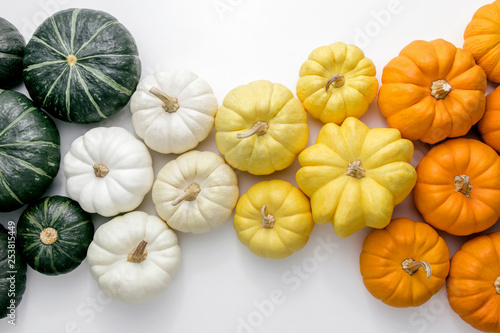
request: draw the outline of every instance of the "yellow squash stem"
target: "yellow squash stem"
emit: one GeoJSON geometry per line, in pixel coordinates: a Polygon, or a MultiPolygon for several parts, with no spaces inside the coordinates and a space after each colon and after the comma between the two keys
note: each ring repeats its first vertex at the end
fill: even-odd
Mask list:
{"type": "Polygon", "coordinates": [[[269,127],[267,122],[259,121],[257,121],[252,127],[251,129],[246,132],[236,134],[236,138],[239,139],[245,138],[249,137],[253,135],[263,135],[268,132],[267,131],[269,127]]]}
{"type": "Polygon", "coordinates": [[[334,88],[338,88],[342,87],[345,83],[345,79],[344,76],[338,73],[335,74],[330,77],[330,78],[327,82],[325,88],[327,93],[331,85],[334,88]]]}
{"type": "Polygon", "coordinates": [[[262,220],[261,221],[261,227],[263,228],[270,229],[274,227],[274,224],[276,220],[274,216],[270,214],[265,215],[266,205],[262,205],[264,206],[261,209],[262,220]]]}
{"type": "Polygon", "coordinates": [[[349,162],[348,167],[345,174],[346,175],[360,179],[366,176],[365,174],[365,170],[363,167],[360,159],[356,159],[355,161],[351,162],[349,162]]]}

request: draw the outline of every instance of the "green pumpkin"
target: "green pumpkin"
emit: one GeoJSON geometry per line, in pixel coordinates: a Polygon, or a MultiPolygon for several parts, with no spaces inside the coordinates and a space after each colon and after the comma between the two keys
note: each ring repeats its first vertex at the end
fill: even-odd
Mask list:
{"type": "Polygon", "coordinates": [[[0,318],[4,318],[14,311],[15,307],[20,303],[26,287],[26,275],[27,267],[25,262],[21,256],[19,250],[19,245],[15,243],[15,237],[12,235],[14,226],[9,223],[9,231],[0,224],[0,318]]]}
{"type": "Polygon", "coordinates": [[[0,212],[12,211],[21,207],[25,204],[38,199],[46,190],[58,173],[60,162],[60,138],[59,133],[54,123],[47,114],[33,106],[32,102],[21,93],[5,90],[0,90],[0,212]]]}
{"type": "Polygon", "coordinates": [[[24,60],[24,79],[26,87],[34,103],[61,120],[78,123],[91,123],[101,121],[122,109],[128,102],[140,79],[141,67],[137,48],[134,39],[127,29],[112,16],[104,12],[90,9],[67,9],[59,12],[50,17],[39,26],[26,46],[24,60]]]}
{"type": "Polygon", "coordinates": [[[17,85],[22,81],[23,73],[23,60],[25,44],[25,40],[16,27],[4,18],[0,18],[0,89],[9,89],[17,85]]]}
{"type": "Polygon", "coordinates": [[[77,202],[69,198],[60,196],[45,197],[26,208],[19,218],[17,229],[21,253],[28,265],[38,272],[49,275],[63,274],[74,270],[85,259],[88,247],[93,240],[94,228],[90,214],[84,211],[77,202]]]}

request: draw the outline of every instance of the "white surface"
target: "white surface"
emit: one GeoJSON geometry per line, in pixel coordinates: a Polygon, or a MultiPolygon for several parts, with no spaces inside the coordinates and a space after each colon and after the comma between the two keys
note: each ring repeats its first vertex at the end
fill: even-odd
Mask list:
{"type": "MultiPolygon", "coordinates": [[[[141,304],[129,305],[103,298],[85,263],[69,274],[54,277],[41,275],[29,268],[27,290],[17,312],[17,326],[10,326],[5,319],[0,321],[1,333],[20,332],[158,332],[307,332],[475,332],[449,308],[444,288],[427,303],[418,308],[400,309],[392,308],[373,298],[364,287],[359,270],[359,256],[363,239],[370,230],[365,229],[346,239],[336,238],[331,225],[316,226],[306,248],[284,260],[272,261],[256,257],[240,243],[230,220],[220,228],[204,235],[178,234],[183,256],[181,269],[166,292],[141,304]]],[[[358,44],[376,64],[379,80],[385,64],[410,42],[416,39],[430,40],[442,37],[459,47],[463,46],[463,31],[476,9],[490,0],[423,0],[417,1],[399,0],[311,1],[284,0],[101,1],[92,0],[22,0],[3,5],[1,15],[19,28],[27,40],[40,22],[58,10],[73,7],[84,7],[104,10],[118,18],[131,32],[137,41],[143,66],[143,76],[151,73],[160,62],[169,68],[188,68],[210,83],[220,103],[230,89],[257,79],[266,79],[284,84],[294,92],[300,66],[314,48],[337,41],[358,44]]],[[[74,139],[94,126],[120,126],[133,131],[130,112],[127,106],[122,112],[97,125],[78,125],[56,121],[62,136],[61,148],[63,157],[74,139]]],[[[238,171],[241,194],[258,181],[280,178],[295,183],[295,174],[299,167],[297,160],[290,168],[263,178],[238,171]]],[[[410,197],[395,209],[394,217],[408,217],[421,220],[410,197]]],[[[387,127],[374,102],[363,119],[370,127],[387,127]]],[[[64,177],[61,171],[46,195],[65,194],[64,177]]],[[[443,234],[453,254],[467,238],[443,234]]],[[[155,172],[176,156],[153,153],[155,172]]],[[[322,124],[309,118],[310,130],[309,145],[313,144],[322,124]]],[[[213,133],[196,149],[217,151],[213,133]]],[[[17,220],[22,210],[0,214],[0,221],[17,220]]],[[[150,192],[139,209],[154,214],[150,192]]],[[[419,150],[426,147],[419,143],[412,164],[416,164],[423,155],[419,150]]],[[[94,215],[96,227],[109,219],[94,215]]]]}

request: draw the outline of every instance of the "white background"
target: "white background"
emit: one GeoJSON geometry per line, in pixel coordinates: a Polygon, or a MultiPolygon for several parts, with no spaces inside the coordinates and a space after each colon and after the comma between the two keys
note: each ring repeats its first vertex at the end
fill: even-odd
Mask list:
{"type": "MultiPolygon", "coordinates": [[[[288,258],[276,261],[256,257],[240,243],[230,220],[222,227],[204,235],[178,234],[183,256],[182,267],[166,292],[141,304],[129,305],[104,298],[91,276],[86,261],[74,271],[62,276],[45,276],[29,268],[26,293],[17,311],[16,327],[9,325],[5,319],[0,321],[0,332],[159,332],[337,332],[475,332],[449,308],[444,288],[427,303],[418,308],[398,309],[389,307],[372,297],[364,287],[359,270],[359,256],[363,240],[369,230],[365,229],[346,239],[336,238],[331,225],[316,225],[306,248],[288,258]],[[277,304],[270,305],[275,294],[280,294],[277,304]],[[320,244],[333,243],[328,252],[320,244]]],[[[83,7],[103,10],[117,17],[136,38],[143,66],[143,75],[151,74],[159,63],[171,68],[189,68],[210,83],[220,103],[229,89],[261,78],[282,83],[294,92],[300,66],[314,48],[338,41],[358,44],[375,63],[379,82],[384,65],[406,45],[416,39],[430,40],[442,37],[459,47],[463,46],[463,31],[476,9],[490,1],[482,0],[421,0],[417,1],[399,0],[306,1],[288,0],[208,0],[172,1],[22,0],[3,5],[1,15],[16,25],[28,41],[37,26],[47,17],[59,10],[74,7],[83,7]]],[[[133,132],[130,110],[126,109],[98,125],[78,125],[56,121],[62,136],[61,152],[64,156],[73,140],[94,126],[121,126],[133,132]]],[[[285,170],[262,178],[238,171],[241,194],[258,181],[283,178],[296,185],[294,176],[299,167],[298,161],[285,170]]],[[[371,127],[387,127],[386,122],[374,103],[361,119],[371,127]]],[[[394,210],[394,217],[407,217],[420,220],[411,196],[394,210]]],[[[46,195],[65,194],[64,177],[61,171],[46,195]]],[[[469,237],[454,237],[441,233],[453,254],[469,237]]],[[[176,156],[153,153],[155,172],[176,156]]],[[[310,132],[308,145],[313,145],[322,123],[309,118],[310,132]]],[[[213,133],[196,149],[217,151],[213,133]]],[[[18,219],[22,209],[14,212],[0,214],[1,224],[18,219]]],[[[416,152],[411,164],[416,165],[428,147],[416,142],[416,152]]],[[[150,192],[139,209],[155,215],[150,192]]],[[[96,227],[110,219],[93,215],[96,227]]],[[[27,93],[21,85],[17,90],[27,93]]]]}

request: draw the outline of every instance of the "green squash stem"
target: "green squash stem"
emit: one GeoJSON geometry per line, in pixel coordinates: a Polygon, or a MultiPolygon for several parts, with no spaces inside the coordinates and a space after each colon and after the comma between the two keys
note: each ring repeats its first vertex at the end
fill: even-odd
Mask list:
{"type": "Polygon", "coordinates": [[[42,243],[46,245],[50,245],[54,243],[57,240],[58,234],[56,230],[50,227],[48,227],[41,231],[40,235],[40,239],[42,243]]]}

